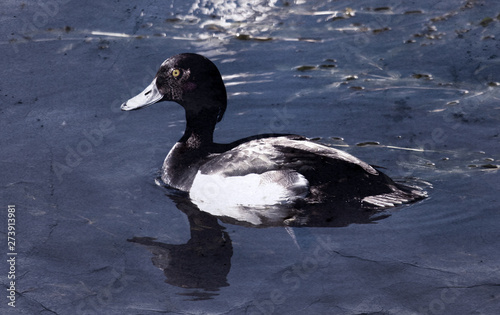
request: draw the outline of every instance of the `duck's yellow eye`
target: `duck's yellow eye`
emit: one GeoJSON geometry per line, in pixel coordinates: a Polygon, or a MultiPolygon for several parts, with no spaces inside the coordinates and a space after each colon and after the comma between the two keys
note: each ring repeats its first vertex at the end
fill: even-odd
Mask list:
{"type": "Polygon", "coordinates": [[[178,77],[181,73],[181,71],[177,69],[174,69],[172,72],[173,77],[178,77]]]}

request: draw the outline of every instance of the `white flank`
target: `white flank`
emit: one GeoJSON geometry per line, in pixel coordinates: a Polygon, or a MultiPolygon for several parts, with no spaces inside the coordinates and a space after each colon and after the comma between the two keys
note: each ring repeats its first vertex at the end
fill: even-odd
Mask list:
{"type": "Polygon", "coordinates": [[[269,180],[275,177],[279,171],[270,171],[262,174],[249,174],[242,176],[232,176],[226,177],[219,175],[206,175],[198,173],[195,178],[192,186],[190,190],[190,198],[199,202],[210,203],[219,203],[229,205],[234,204],[246,206],[261,206],[287,203],[299,198],[303,198],[307,194],[308,182],[304,176],[294,172],[294,182],[284,183],[280,181],[269,180]],[[300,194],[296,195],[294,192],[300,189],[300,194]]]}
{"type": "Polygon", "coordinates": [[[267,206],[290,203],[300,198],[304,198],[308,192],[308,182],[304,176],[296,172],[271,171],[261,174],[249,174],[242,176],[233,176],[225,177],[218,174],[204,175],[199,172],[195,178],[192,186],[190,190],[190,199],[202,210],[208,212],[214,215],[224,215],[255,224],[260,223],[260,219],[250,212],[242,211],[242,207],[248,207],[264,209],[267,206]]]}

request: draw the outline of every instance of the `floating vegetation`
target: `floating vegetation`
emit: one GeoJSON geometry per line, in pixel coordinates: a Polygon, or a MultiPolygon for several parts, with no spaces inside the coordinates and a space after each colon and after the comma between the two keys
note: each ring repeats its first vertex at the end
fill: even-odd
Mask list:
{"type": "Polygon", "coordinates": [[[435,25],[431,25],[427,27],[427,32],[435,32],[437,31],[437,27],[435,25]]]}
{"type": "Polygon", "coordinates": [[[47,28],[47,31],[52,32],[52,31],[61,30],[67,33],[68,33],[74,30],[74,28],[69,26],[66,26],[62,28],[47,28]]]}
{"type": "Polygon", "coordinates": [[[374,8],[373,11],[377,12],[384,11],[389,11],[392,9],[389,7],[376,7],[378,8],[374,8]]]}
{"type": "Polygon", "coordinates": [[[481,165],[481,168],[490,169],[496,169],[500,168],[500,166],[496,164],[494,164],[488,163],[490,164],[485,164],[481,165]]]}
{"type": "Polygon", "coordinates": [[[165,22],[173,23],[181,21],[181,19],[176,17],[172,18],[169,18],[165,19],[165,22]]]}
{"type": "Polygon", "coordinates": [[[358,78],[358,76],[354,75],[350,75],[344,78],[345,81],[350,81],[357,80],[358,78]]]}
{"type": "Polygon", "coordinates": [[[369,146],[376,146],[380,145],[380,142],[374,141],[368,141],[364,142],[361,142],[356,144],[356,146],[360,147],[369,146]]]}
{"type": "Polygon", "coordinates": [[[241,40],[251,40],[252,38],[251,36],[247,34],[243,34],[237,33],[235,37],[236,39],[241,40]]]}
{"type": "Polygon", "coordinates": [[[215,24],[206,24],[208,25],[204,25],[204,29],[206,30],[218,32],[225,32],[226,30],[225,28],[219,25],[215,24]]]}
{"type": "Polygon", "coordinates": [[[432,75],[428,74],[413,74],[412,77],[418,79],[433,80],[433,79],[432,75]]]}
{"type": "Polygon", "coordinates": [[[458,12],[454,11],[445,14],[441,16],[435,17],[430,19],[431,22],[437,22],[444,21],[458,14],[458,12]]]}
{"type": "MultiPolygon", "coordinates": [[[[492,163],[496,160],[490,157],[486,157],[488,158],[483,158],[482,161],[486,163],[484,164],[479,164],[481,162],[478,162],[478,164],[472,164],[468,165],[469,168],[474,168],[491,169],[496,170],[500,168],[500,165],[492,163]]],[[[486,152],[482,151],[480,151],[476,153],[482,154],[486,154],[486,152]]]]}
{"type": "Polygon", "coordinates": [[[494,21],[493,18],[489,17],[487,17],[483,19],[479,24],[483,27],[487,27],[490,23],[494,21]]]}
{"type": "Polygon", "coordinates": [[[354,17],[355,15],[355,10],[349,7],[346,7],[345,11],[344,9],[344,14],[345,16],[354,17]]]}
{"type": "Polygon", "coordinates": [[[447,34],[443,33],[437,33],[437,28],[433,25],[429,26],[428,26],[426,30],[420,33],[417,33],[413,34],[413,37],[416,38],[424,38],[432,40],[435,40],[442,39],[443,36],[447,34]]]}
{"type": "Polygon", "coordinates": [[[337,15],[336,13],[326,19],[326,21],[334,21],[347,19],[355,16],[355,10],[351,8],[347,7],[341,15],[337,15]]]}
{"type": "Polygon", "coordinates": [[[347,18],[343,16],[332,16],[334,17],[330,17],[326,19],[326,21],[330,21],[334,22],[332,21],[343,20],[347,18]]]}
{"type": "Polygon", "coordinates": [[[389,31],[392,29],[389,27],[383,27],[385,28],[375,29],[372,31],[374,35],[375,34],[379,34],[383,32],[389,31]]]}
{"type": "Polygon", "coordinates": [[[423,11],[419,10],[408,10],[410,11],[405,11],[404,13],[405,15],[416,14],[423,14],[423,11]]]}
{"type": "Polygon", "coordinates": [[[487,35],[485,36],[484,36],[480,39],[483,40],[493,40],[495,39],[495,35],[487,35]]]}
{"type": "Polygon", "coordinates": [[[325,70],[337,67],[337,65],[333,64],[333,62],[337,62],[333,59],[327,58],[329,59],[325,59],[324,61],[329,63],[325,63],[318,65],[304,65],[298,66],[294,68],[297,71],[304,72],[316,70],[320,69],[325,70]]]}
{"type": "Polygon", "coordinates": [[[307,71],[316,70],[317,68],[316,66],[304,65],[303,66],[299,66],[295,68],[295,70],[303,72],[307,71]]]}
{"type": "Polygon", "coordinates": [[[250,35],[246,34],[243,34],[237,33],[235,37],[236,39],[245,41],[249,40],[262,41],[269,41],[273,39],[270,37],[254,37],[250,35]]]}
{"type": "Polygon", "coordinates": [[[98,49],[101,50],[109,49],[110,42],[108,40],[102,39],[100,39],[98,45],[98,49]]]}
{"type": "Polygon", "coordinates": [[[446,34],[444,33],[439,33],[435,34],[429,34],[425,35],[426,39],[435,40],[443,39],[441,38],[446,34]]]}

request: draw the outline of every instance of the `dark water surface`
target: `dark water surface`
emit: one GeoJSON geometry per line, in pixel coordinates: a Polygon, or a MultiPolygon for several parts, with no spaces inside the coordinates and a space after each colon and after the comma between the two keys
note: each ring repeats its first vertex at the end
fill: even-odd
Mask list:
{"type": "Polygon", "coordinates": [[[57,0],[23,3],[9,0],[2,4],[0,106],[1,224],[3,256],[0,271],[4,292],[0,305],[1,314],[497,314],[500,307],[500,211],[499,192],[500,2],[492,1],[249,1],[79,1],[57,0]],[[228,87],[229,105],[224,119],[217,127],[215,139],[222,143],[265,132],[299,133],[340,148],[372,164],[385,167],[387,175],[404,180],[420,180],[431,196],[422,202],[392,210],[389,217],[370,224],[352,224],[348,219],[344,227],[256,228],[230,218],[218,218],[197,209],[188,200],[154,184],[162,160],[184,131],[184,111],[175,103],[164,103],[131,113],[119,111],[119,105],[149,84],[162,61],[180,52],[198,52],[216,62],[228,87]],[[9,306],[9,258],[15,251],[15,308],[9,306]],[[7,248],[9,205],[15,205],[15,249],[7,248]]]}

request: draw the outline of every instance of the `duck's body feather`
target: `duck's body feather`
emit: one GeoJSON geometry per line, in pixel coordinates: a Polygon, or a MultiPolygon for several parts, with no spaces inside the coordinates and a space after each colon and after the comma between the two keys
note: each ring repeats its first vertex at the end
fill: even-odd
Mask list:
{"type": "Polygon", "coordinates": [[[320,166],[314,163],[319,159],[329,159],[351,163],[360,167],[370,174],[378,174],[376,170],[366,163],[351,155],[343,151],[312,142],[306,138],[301,136],[289,135],[290,136],[265,137],[245,142],[210,159],[200,167],[200,172],[203,174],[219,173],[225,176],[233,176],[248,173],[255,173],[259,174],[271,170],[293,169],[297,171],[301,169],[305,170],[320,166]]]}
{"type": "Polygon", "coordinates": [[[263,135],[241,140],[231,144],[214,146],[217,150],[202,153],[203,150],[191,150],[191,157],[186,153],[187,149],[179,143],[175,145],[165,160],[162,175],[163,181],[172,187],[189,192],[191,198],[197,202],[214,203],[237,204],[260,207],[266,205],[292,203],[299,199],[305,199],[309,202],[320,202],[331,199],[357,200],[376,207],[388,207],[413,200],[412,194],[418,194],[418,189],[401,190],[402,186],[395,183],[384,174],[357,158],[343,151],[313,142],[302,136],[290,135],[275,136],[271,135],[263,135]],[[174,161],[175,156],[181,157],[182,161],[174,161]],[[186,163],[185,169],[179,166],[186,163]]]}

